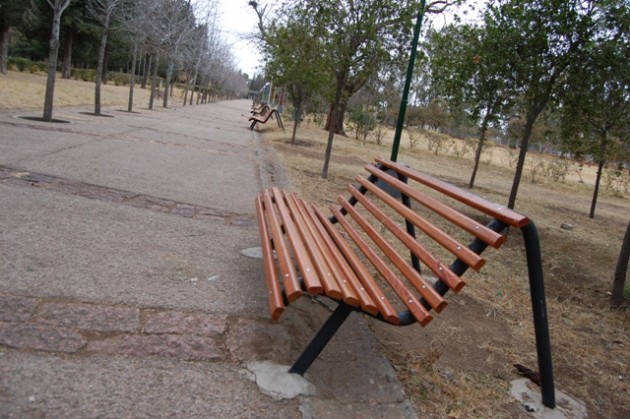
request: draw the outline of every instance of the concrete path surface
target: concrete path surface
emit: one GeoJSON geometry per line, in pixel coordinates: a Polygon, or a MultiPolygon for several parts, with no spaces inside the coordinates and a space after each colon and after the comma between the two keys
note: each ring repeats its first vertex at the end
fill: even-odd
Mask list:
{"type": "MultiPolygon", "coordinates": [[[[106,112],[110,117],[96,117],[81,109],[60,109],[53,116],[71,122],[51,124],[19,118],[23,116],[40,116],[38,112],[0,112],[0,418],[154,418],[278,418],[417,417],[389,363],[375,350],[375,341],[363,318],[354,314],[307,373],[303,394],[282,393],[282,365],[290,365],[329,313],[329,308],[305,298],[288,309],[280,322],[270,322],[260,260],[243,256],[242,250],[259,246],[253,198],[265,186],[291,187],[279,163],[260,135],[248,129],[249,100],[131,113],[111,109],[106,112]]],[[[284,385],[290,390],[302,387],[291,381],[284,385]]]]}

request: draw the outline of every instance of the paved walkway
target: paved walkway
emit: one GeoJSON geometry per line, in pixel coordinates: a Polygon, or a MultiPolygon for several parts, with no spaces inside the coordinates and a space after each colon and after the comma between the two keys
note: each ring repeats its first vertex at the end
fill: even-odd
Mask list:
{"type": "Polygon", "coordinates": [[[60,109],[54,116],[72,123],[50,124],[22,119],[17,116],[39,116],[39,112],[0,112],[0,417],[30,418],[155,417],[270,417],[296,418],[355,417],[416,417],[390,365],[374,350],[374,339],[361,316],[353,316],[305,376],[316,390],[313,394],[277,400],[255,384],[256,362],[267,361],[289,366],[327,315],[327,308],[304,299],[286,312],[280,323],[269,321],[260,261],[242,255],[241,250],[259,245],[253,199],[263,186],[289,186],[276,158],[247,124],[249,101],[231,101],[192,107],[129,113],[109,109],[107,118],[84,114],[85,109],[60,109]]]}

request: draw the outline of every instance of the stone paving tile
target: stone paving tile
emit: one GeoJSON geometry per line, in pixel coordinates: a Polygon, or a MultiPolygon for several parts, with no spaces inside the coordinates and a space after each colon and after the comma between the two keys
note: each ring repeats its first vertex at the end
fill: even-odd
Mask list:
{"type": "Polygon", "coordinates": [[[157,334],[186,334],[208,336],[214,336],[223,334],[226,329],[226,324],[227,316],[219,314],[193,313],[188,313],[173,311],[165,311],[151,314],[146,321],[144,328],[144,333],[157,334]]]}
{"type": "Polygon", "coordinates": [[[101,201],[118,203],[152,211],[188,218],[218,221],[231,225],[242,227],[250,226],[255,224],[255,218],[251,216],[238,214],[222,210],[196,205],[187,204],[147,195],[70,180],[37,173],[23,172],[16,169],[0,166],[0,181],[18,186],[32,186],[56,192],[84,197],[101,201]]]}
{"type": "Polygon", "coordinates": [[[0,295],[0,321],[15,322],[23,322],[29,320],[37,308],[37,303],[34,299],[16,296],[0,295]]]}
{"type": "Polygon", "coordinates": [[[37,317],[37,321],[51,325],[84,330],[107,332],[131,332],[139,330],[139,308],[97,305],[74,303],[45,303],[39,312],[37,317]]]}
{"type": "Polygon", "coordinates": [[[227,335],[225,344],[231,356],[236,359],[242,362],[246,362],[259,359],[272,360],[279,363],[283,363],[290,362],[291,358],[290,354],[291,346],[286,343],[292,341],[292,337],[287,329],[285,325],[243,318],[239,318],[227,335]]]}
{"type": "Polygon", "coordinates": [[[172,209],[171,212],[172,214],[188,218],[190,218],[194,217],[195,213],[195,206],[186,204],[181,204],[177,203],[172,209]]]}
{"type": "Polygon", "coordinates": [[[164,335],[121,335],[96,341],[88,342],[87,351],[104,354],[136,356],[140,357],[152,355],[176,358],[189,361],[207,361],[223,359],[224,355],[213,339],[208,337],[188,335],[162,334],[164,335]]]}
{"type": "Polygon", "coordinates": [[[169,213],[174,203],[157,198],[144,196],[145,195],[139,195],[135,197],[126,201],[127,204],[136,207],[141,208],[148,209],[152,211],[165,213],[169,213]]]}
{"type": "Polygon", "coordinates": [[[78,351],[85,346],[87,342],[85,338],[77,332],[70,329],[40,325],[19,324],[11,323],[0,323],[0,344],[21,349],[31,349],[47,351],[72,353],[78,351]]]}

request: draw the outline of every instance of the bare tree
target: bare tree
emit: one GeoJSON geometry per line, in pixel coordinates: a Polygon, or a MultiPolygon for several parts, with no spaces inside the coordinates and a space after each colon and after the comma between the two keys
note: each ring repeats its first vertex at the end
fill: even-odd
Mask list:
{"type": "MultiPolygon", "coordinates": [[[[151,13],[151,7],[155,7],[156,3],[150,0],[139,0],[127,3],[123,2],[121,6],[121,23],[122,27],[128,34],[132,42],[132,53],[130,75],[128,106],[127,111],[132,113],[133,107],[136,69],[139,53],[140,46],[147,38],[147,18],[151,13]]],[[[147,69],[145,69],[144,76],[146,77],[147,73],[147,69]]]]}
{"type": "Polygon", "coordinates": [[[192,3],[181,0],[171,1],[162,0],[161,15],[155,23],[159,26],[154,29],[160,36],[160,45],[168,59],[167,72],[164,82],[163,108],[168,107],[169,92],[172,78],[176,62],[180,60],[180,49],[187,39],[195,27],[195,12],[192,3]]]}
{"type": "Polygon", "coordinates": [[[190,106],[193,102],[194,92],[203,58],[209,46],[212,46],[217,36],[217,25],[216,0],[209,3],[204,22],[200,24],[196,32],[198,36],[194,44],[191,45],[190,52],[191,57],[195,57],[191,67],[185,90],[183,105],[187,104],[189,90],[192,88],[193,90],[190,95],[190,106]]]}
{"type": "Polygon", "coordinates": [[[102,24],[102,30],[98,55],[95,83],[95,102],[94,115],[101,115],[101,88],[103,73],[104,60],[108,34],[114,13],[120,1],[121,0],[89,0],[88,7],[90,14],[102,24]]]}
{"type": "Polygon", "coordinates": [[[52,121],[53,105],[55,83],[59,46],[59,40],[61,16],[72,0],[47,0],[47,2],[53,10],[53,16],[50,41],[49,42],[48,74],[47,78],[43,116],[43,120],[50,122],[52,121]]]}

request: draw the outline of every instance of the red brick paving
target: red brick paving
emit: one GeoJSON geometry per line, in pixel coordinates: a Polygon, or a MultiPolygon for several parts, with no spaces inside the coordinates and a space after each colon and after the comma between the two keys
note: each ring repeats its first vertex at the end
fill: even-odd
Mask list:
{"type": "Polygon", "coordinates": [[[161,311],[116,305],[50,301],[44,299],[1,294],[0,299],[0,345],[21,350],[31,350],[51,352],[118,355],[143,357],[148,356],[171,357],[189,361],[217,361],[232,357],[225,343],[228,327],[228,315],[170,310],[161,311]]]}

